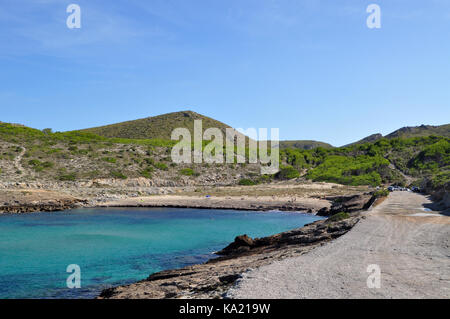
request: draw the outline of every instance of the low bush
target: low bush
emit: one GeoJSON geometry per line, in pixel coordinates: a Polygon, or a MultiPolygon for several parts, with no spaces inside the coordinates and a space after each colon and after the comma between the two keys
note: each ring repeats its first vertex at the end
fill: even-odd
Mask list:
{"type": "Polygon", "coordinates": [[[153,168],[149,167],[147,168],[142,171],[141,172],[141,176],[145,177],[146,178],[151,179],[152,177],[153,168]]]}
{"type": "Polygon", "coordinates": [[[34,159],[28,162],[29,165],[37,172],[43,171],[45,169],[52,168],[54,167],[54,163],[48,161],[42,162],[38,160],[34,159]]]}
{"type": "Polygon", "coordinates": [[[276,178],[284,180],[292,179],[297,178],[301,175],[300,174],[298,170],[291,166],[283,166],[279,169],[281,170],[276,174],[276,178]]]}
{"type": "Polygon", "coordinates": [[[58,179],[61,181],[75,181],[76,179],[76,175],[73,173],[69,174],[60,175],[58,179]]]}
{"type": "Polygon", "coordinates": [[[168,166],[166,164],[162,163],[158,162],[160,163],[155,163],[155,165],[154,165],[157,169],[166,171],[168,170],[168,166]]]}
{"type": "Polygon", "coordinates": [[[385,197],[389,195],[389,191],[386,189],[381,189],[374,192],[373,196],[376,198],[385,197]]]}
{"type": "Polygon", "coordinates": [[[250,179],[244,178],[245,179],[241,179],[238,184],[244,186],[248,186],[257,185],[257,182],[254,181],[250,179]]]}
{"type": "Polygon", "coordinates": [[[117,162],[116,158],[110,157],[105,157],[103,158],[102,159],[102,160],[109,163],[113,163],[113,164],[117,162]]]}
{"type": "Polygon", "coordinates": [[[190,168],[186,168],[182,169],[178,172],[182,175],[187,176],[191,176],[195,174],[194,170],[193,170],[190,168]]]}
{"type": "Polygon", "coordinates": [[[122,173],[119,171],[111,171],[110,173],[113,178],[120,179],[127,179],[127,176],[122,173]]]}

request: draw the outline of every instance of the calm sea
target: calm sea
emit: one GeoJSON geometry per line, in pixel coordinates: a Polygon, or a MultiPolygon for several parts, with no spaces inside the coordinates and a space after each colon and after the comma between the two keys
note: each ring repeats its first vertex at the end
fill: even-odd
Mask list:
{"type": "Polygon", "coordinates": [[[103,209],[80,209],[54,213],[39,213],[19,215],[0,215],[0,298],[95,298],[103,288],[129,283],[146,278],[150,274],[162,270],[176,268],[203,262],[216,256],[212,253],[221,249],[231,242],[237,235],[246,234],[252,237],[262,237],[302,226],[321,218],[311,215],[298,213],[187,209],[159,208],[107,208],[103,209]],[[66,272],[67,266],[73,264],[79,265],[81,270],[81,289],[67,289],[66,280],[70,273],[66,272]]]}

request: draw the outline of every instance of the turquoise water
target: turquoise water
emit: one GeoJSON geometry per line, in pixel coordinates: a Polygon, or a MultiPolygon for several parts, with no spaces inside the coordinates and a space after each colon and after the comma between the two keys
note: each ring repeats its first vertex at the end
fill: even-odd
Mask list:
{"type": "Polygon", "coordinates": [[[213,252],[221,249],[234,240],[234,237],[245,233],[252,237],[261,237],[302,226],[319,219],[315,216],[297,213],[266,212],[157,208],[109,208],[105,209],[81,209],[55,213],[38,213],[22,215],[0,215],[0,298],[93,298],[104,288],[144,279],[153,272],[200,263],[214,257],[213,252]],[[69,264],[78,264],[81,269],[81,289],[67,289],[66,280],[70,274],[65,271],[69,264]]]}

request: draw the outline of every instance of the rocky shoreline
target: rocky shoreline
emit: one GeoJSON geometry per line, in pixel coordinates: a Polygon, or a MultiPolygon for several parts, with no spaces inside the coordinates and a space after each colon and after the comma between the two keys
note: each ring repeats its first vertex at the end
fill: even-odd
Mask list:
{"type": "Polygon", "coordinates": [[[72,209],[86,204],[86,201],[75,197],[58,192],[42,190],[9,190],[0,192],[0,214],[5,213],[21,213],[44,212],[51,212],[72,209]]]}
{"type": "Polygon", "coordinates": [[[87,188],[67,185],[61,188],[52,188],[47,185],[8,185],[0,184],[0,213],[23,213],[65,210],[80,207],[163,207],[186,208],[247,210],[267,211],[271,210],[290,211],[299,211],[311,213],[317,213],[322,216],[331,215],[342,210],[351,211],[362,209],[361,201],[365,202],[370,194],[366,190],[346,188],[337,185],[322,183],[306,183],[301,185],[279,184],[250,187],[220,187],[216,188],[198,187],[171,187],[140,189],[132,188],[87,188]]]}
{"type": "Polygon", "coordinates": [[[226,298],[226,292],[245,272],[281,259],[302,255],[313,249],[345,234],[362,218],[359,213],[353,213],[348,219],[337,221],[323,220],[312,223],[300,228],[267,237],[253,239],[245,235],[236,237],[235,241],[218,253],[220,257],[212,259],[206,263],[173,270],[168,270],[152,274],[147,279],[130,285],[104,289],[98,298],[103,299],[150,299],[173,298],[226,298]]]}
{"type": "Polygon", "coordinates": [[[22,213],[38,211],[57,211],[81,207],[163,207],[220,209],[259,210],[301,211],[325,216],[331,216],[343,211],[349,213],[344,220],[331,218],[315,222],[300,228],[267,237],[253,239],[245,235],[237,236],[235,241],[217,253],[220,257],[209,260],[206,263],[173,270],[167,270],[150,275],[147,279],[134,284],[106,289],[97,298],[226,298],[226,291],[247,271],[279,260],[304,254],[311,250],[347,233],[362,217],[360,212],[368,208],[375,201],[371,193],[361,193],[352,195],[311,197],[261,196],[207,196],[157,195],[144,197],[122,198],[112,201],[79,198],[55,191],[41,190],[17,190],[3,190],[0,195],[0,213],[22,213]]]}
{"type": "Polygon", "coordinates": [[[240,279],[243,273],[276,261],[305,254],[313,249],[345,234],[363,217],[360,212],[368,208],[375,201],[371,193],[346,194],[339,196],[265,196],[252,196],[248,195],[236,196],[158,195],[139,197],[118,198],[112,201],[106,201],[102,198],[78,198],[62,192],[45,190],[15,189],[0,191],[0,213],[22,213],[42,211],[57,211],[81,207],[163,207],[221,209],[300,211],[326,216],[331,216],[343,211],[349,213],[344,220],[332,218],[315,222],[301,228],[262,238],[251,238],[246,235],[237,236],[235,241],[217,253],[218,257],[201,264],[173,270],[168,270],[152,274],[145,280],[129,285],[105,289],[98,298],[102,299],[115,298],[119,299],[126,298],[227,298],[226,292],[240,279]]]}
{"type": "Polygon", "coordinates": [[[98,299],[150,299],[173,298],[227,298],[226,293],[244,273],[251,270],[276,261],[305,254],[311,250],[345,234],[355,226],[362,217],[361,212],[370,207],[376,200],[371,194],[360,194],[338,198],[328,207],[322,208],[322,215],[330,216],[336,214],[338,210],[345,210],[350,213],[342,218],[331,218],[315,222],[293,230],[266,237],[253,239],[245,235],[238,236],[232,243],[217,253],[220,257],[212,259],[203,264],[195,265],[173,270],[167,270],[152,274],[145,280],[129,285],[110,288],[103,290],[98,299]]]}

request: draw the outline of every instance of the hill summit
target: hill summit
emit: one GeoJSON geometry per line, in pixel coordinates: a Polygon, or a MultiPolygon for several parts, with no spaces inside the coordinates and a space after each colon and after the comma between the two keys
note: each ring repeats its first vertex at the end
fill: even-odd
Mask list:
{"type": "Polygon", "coordinates": [[[202,120],[203,131],[209,128],[218,128],[225,134],[226,128],[230,128],[230,126],[226,124],[195,112],[187,110],[187,111],[174,112],[146,118],[129,121],[103,126],[85,129],[80,131],[88,132],[105,137],[114,138],[148,139],[159,139],[170,140],[172,131],[177,128],[187,128],[193,135],[194,125],[194,120],[202,120]]]}
{"type": "MultiPolygon", "coordinates": [[[[170,140],[172,131],[176,128],[187,128],[193,137],[194,123],[195,120],[202,120],[203,131],[209,128],[216,128],[220,129],[226,139],[226,129],[232,127],[224,123],[189,110],[182,111],[164,114],[156,116],[97,127],[80,130],[109,138],[151,139],[157,139],[170,140]]],[[[326,148],[331,148],[331,144],[315,141],[308,141],[299,140],[295,141],[280,141],[280,149],[290,148],[307,149],[312,149],[320,146],[326,148]]],[[[248,136],[245,140],[248,141],[248,136]]],[[[242,133],[236,132],[240,135],[242,133]]]]}
{"type": "Polygon", "coordinates": [[[403,127],[385,136],[379,133],[373,134],[358,141],[347,145],[346,146],[357,144],[372,143],[382,138],[392,139],[393,138],[401,138],[424,137],[430,136],[432,135],[445,137],[450,138],[450,124],[443,125],[437,126],[428,125],[424,125],[412,127],[403,127]]]}

